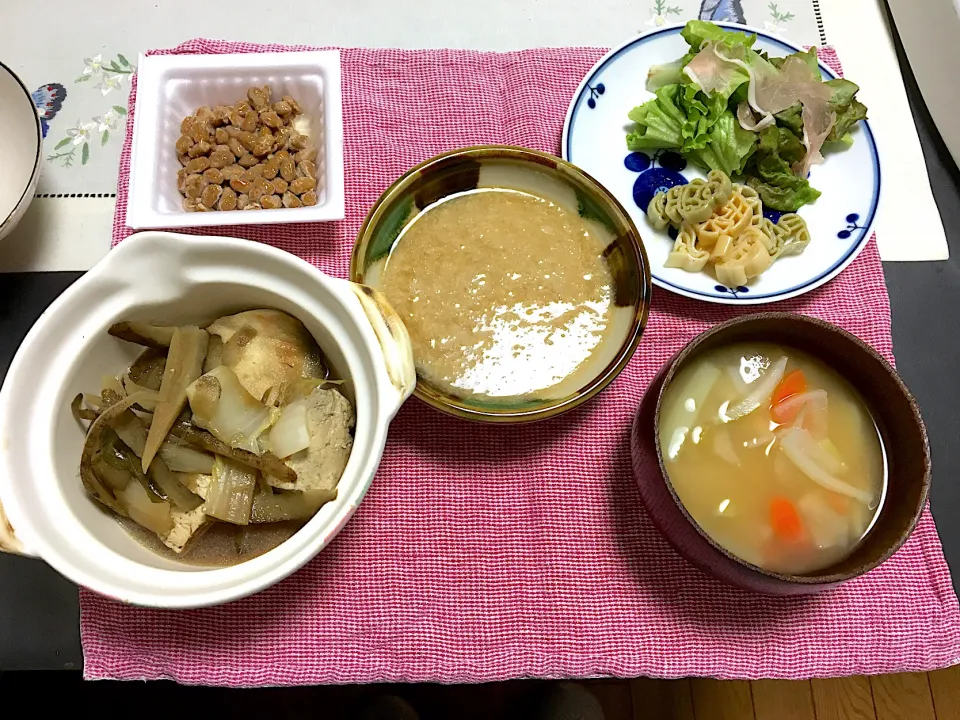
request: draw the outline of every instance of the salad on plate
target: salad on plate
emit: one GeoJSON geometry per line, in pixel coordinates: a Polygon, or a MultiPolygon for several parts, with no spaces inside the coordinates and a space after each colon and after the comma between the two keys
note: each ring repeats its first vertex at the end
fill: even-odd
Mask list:
{"type": "Polygon", "coordinates": [[[823,154],[847,149],[854,141],[850,131],[867,116],[867,108],[857,100],[858,85],[842,78],[823,81],[815,48],[778,58],[753,49],[757,36],[728,30],[705,21],[690,21],[681,32],[690,50],[674,62],[649,67],[646,86],[656,97],[627,113],[633,124],[625,138],[630,151],[673,150],[704,169],[721,172],[755,191],[766,209],[792,213],[821,196],[808,180],[810,168],[824,160],[823,154]]]}

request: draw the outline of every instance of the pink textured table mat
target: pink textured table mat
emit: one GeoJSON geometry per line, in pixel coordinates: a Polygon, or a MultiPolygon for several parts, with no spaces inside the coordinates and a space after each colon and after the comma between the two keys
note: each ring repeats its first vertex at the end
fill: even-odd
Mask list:
{"type": "MultiPolygon", "coordinates": [[[[290,579],[253,597],[223,607],[193,611],[162,611],[130,607],[81,590],[81,628],[87,678],[170,678],[186,683],[245,685],[414,681],[475,682],[520,677],[654,676],[801,677],[933,669],[960,660],[960,613],[932,518],[926,512],[909,542],[882,567],[840,588],[816,597],[781,599],[751,594],[720,585],[685,563],[660,536],[641,506],[631,469],[627,430],[646,387],[663,362],[694,335],[740,311],[691,301],[657,290],[647,331],[635,356],[619,378],[595,400],[559,418],[521,427],[489,427],[458,421],[411,400],[394,421],[379,474],[356,516],[326,550],[290,579]]],[[[604,51],[581,48],[515,52],[343,50],[347,218],[338,223],[221,229],[294,252],[332,275],[346,276],[352,243],[363,217],[380,193],[409,167],[443,150],[477,143],[509,143],[557,152],[565,111],[577,84],[604,51]]],[[[889,306],[876,245],[872,241],[850,268],[825,287],[776,308],[811,314],[843,326],[892,359],[889,306]]],[[[113,240],[119,243],[132,232],[124,225],[136,88],[134,83],[120,173],[113,240]]],[[[169,52],[210,53],[287,49],[195,39],[169,52]]],[[[839,70],[836,56],[828,49],[822,57],[839,70]]]]}

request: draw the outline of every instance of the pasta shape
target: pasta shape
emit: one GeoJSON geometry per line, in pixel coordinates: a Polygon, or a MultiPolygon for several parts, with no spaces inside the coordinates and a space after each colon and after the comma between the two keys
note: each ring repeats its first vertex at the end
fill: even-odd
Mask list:
{"type": "Polygon", "coordinates": [[[804,220],[794,213],[783,214],[777,224],[764,217],[762,200],[753,187],[732,183],[727,174],[714,170],[708,173],[706,180],[696,178],[687,184],[675,186],[653,197],[647,209],[648,220],[658,231],[672,225],[679,232],[665,263],[666,267],[682,269],[689,272],[699,272],[712,263],[717,281],[729,287],[739,287],[765,272],[778,257],[801,254],[810,242],[809,230],[804,220]]]}
{"type": "Polygon", "coordinates": [[[705,267],[710,257],[709,253],[697,247],[697,237],[695,228],[688,224],[682,226],[679,232],[672,251],[665,262],[665,267],[678,268],[691,272],[699,272],[705,267]]]}
{"type": "Polygon", "coordinates": [[[750,224],[758,227],[763,219],[763,208],[762,201],[757,191],[753,188],[747,185],[737,185],[737,186],[744,198],[751,207],[753,213],[750,224]]]}
{"type": "Polygon", "coordinates": [[[728,176],[721,172],[714,170],[708,174],[707,180],[695,179],[684,185],[679,185],[654,196],[647,208],[648,219],[655,229],[662,230],[671,225],[678,229],[685,223],[700,223],[708,219],[718,206],[726,204],[732,196],[733,186],[728,176]]]}
{"type": "Polygon", "coordinates": [[[753,208],[741,191],[744,186],[735,186],[730,199],[727,203],[717,208],[714,214],[700,225],[697,232],[700,242],[706,247],[713,247],[721,235],[737,236],[749,225],[753,215],[753,208]]]}
{"type": "Polygon", "coordinates": [[[710,186],[716,207],[728,203],[732,196],[733,190],[733,185],[729,177],[721,171],[717,170],[713,170],[708,173],[707,180],[707,185],[710,186]]]}
{"type": "Polygon", "coordinates": [[[707,182],[695,180],[681,187],[678,212],[686,223],[701,223],[713,215],[716,204],[713,192],[714,188],[707,182]]]}
{"type": "Polygon", "coordinates": [[[771,265],[772,261],[764,243],[764,235],[759,229],[751,227],[735,240],[731,249],[724,257],[722,261],[716,264],[715,269],[718,281],[729,287],[737,287],[746,284],[748,280],[759,275],[771,265]]]}
{"type": "Polygon", "coordinates": [[[809,231],[805,222],[800,216],[793,213],[789,213],[782,216],[776,225],[783,231],[785,237],[781,255],[797,255],[802,253],[810,242],[810,238],[809,231]]]}
{"type": "Polygon", "coordinates": [[[683,219],[679,211],[680,205],[680,194],[684,186],[677,185],[667,190],[664,208],[664,212],[673,226],[679,228],[683,223],[683,219]]]}
{"type": "Polygon", "coordinates": [[[759,225],[757,226],[764,235],[766,249],[773,260],[780,256],[783,250],[787,234],[785,230],[767,218],[763,218],[759,225]]]}
{"type": "Polygon", "coordinates": [[[729,253],[732,249],[733,245],[733,237],[725,234],[721,234],[714,245],[710,254],[710,258],[711,262],[716,263],[722,261],[729,253]]]}
{"type": "Polygon", "coordinates": [[[670,220],[666,213],[667,192],[660,192],[653,197],[648,206],[647,211],[647,215],[650,222],[654,229],[661,231],[665,229],[670,224],[670,220]]]}

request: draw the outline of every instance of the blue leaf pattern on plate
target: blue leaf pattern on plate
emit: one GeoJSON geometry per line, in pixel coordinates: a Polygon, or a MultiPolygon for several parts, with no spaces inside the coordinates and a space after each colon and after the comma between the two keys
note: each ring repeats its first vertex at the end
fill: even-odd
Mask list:
{"type": "Polygon", "coordinates": [[[730,295],[735,299],[739,299],[739,294],[745,294],[749,292],[749,288],[745,286],[739,286],[735,288],[729,288],[718,283],[714,288],[716,292],[730,295]]]}
{"type": "Polygon", "coordinates": [[[604,94],[606,89],[604,83],[599,83],[594,86],[588,86],[590,96],[587,101],[587,106],[593,110],[596,106],[597,99],[604,94]]]}
{"type": "Polygon", "coordinates": [[[859,224],[860,216],[856,213],[849,213],[845,219],[847,223],[847,227],[837,233],[837,238],[844,240],[849,239],[852,235],[854,231],[864,227],[859,224]]]}
{"type": "Polygon", "coordinates": [[[651,156],[642,152],[633,152],[627,155],[623,163],[628,170],[641,173],[633,185],[633,197],[636,204],[645,212],[650,202],[657,193],[667,191],[672,187],[688,183],[686,179],[680,172],[686,167],[686,161],[677,153],[669,151],[658,151],[651,156]]]}

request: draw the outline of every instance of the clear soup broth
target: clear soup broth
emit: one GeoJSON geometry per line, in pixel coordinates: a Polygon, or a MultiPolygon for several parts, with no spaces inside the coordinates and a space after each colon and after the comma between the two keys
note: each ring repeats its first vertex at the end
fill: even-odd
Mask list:
{"type": "Polygon", "coordinates": [[[685,366],[666,389],[660,411],[660,445],[670,481],[689,514],[714,541],[733,554],[763,569],[786,574],[804,574],[820,570],[846,558],[869,531],[882,504],[886,486],[886,464],[881,439],[868,409],[849,383],[818,359],[789,347],[746,342],[708,351],[685,366]]]}

